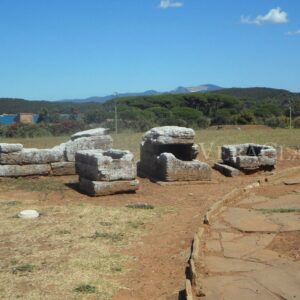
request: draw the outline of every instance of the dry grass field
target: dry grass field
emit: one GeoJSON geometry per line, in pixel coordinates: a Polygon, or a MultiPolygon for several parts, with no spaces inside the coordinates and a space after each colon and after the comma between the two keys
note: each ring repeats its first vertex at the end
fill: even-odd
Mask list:
{"type": "Polygon", "coordinates": [[[68,189],[62,180],[57,178],[31,179],[1,179],[0,184],[0,280],[0,294],[3,299],[83,299],[108,299],[119,285],[115,277],[125,272],[124,263],[128,260],[128,256],[122,254],[121,250],[126,248],[137,242],[140,237],[145,234],[146,226],[158,219],[163,212],[163,208],[145,209],[139,209],[129,208],[124,205],[116,207],[103,207],[98,203],[87,201],[73,201],[66,193],[68,189]],[[21,210],[31,208],[36,209],[42,214],[37,220],[25,220],[17,218],[16,214],[21,210]]]}
{"type": "MultiPolygon", "coordinates": [[[[200,150],[204,150],[205,154],[209,160],[216,160],[218,157],[218,150],[220,146],[224,144],[245,143],[249,142],[254,143],[274,145],[276,147],[293,147],[291,148],[300,147],[300,129],[274,129],[264,126],[254,126],[248,125],[246,126],[235,126],[225,127],[219,130],[214,127],[204,130],[200,130],[196,131],[196,143],[200,146],[200,150]]],[[[125,133],[117,134],[112,133],[115,148],[132,150],[137,160],[139,155],[139,145],[143,135],[143,133],[125,133]]],[[[1,142],[7,142],[12,143],[16,142],[21,143],[26,147],[35,148],[45,148],[52,147],[66,141],[70,138],[66,136],[61,136],[59,137],[54,137],[18,139],[0,139],[1,142]]]]}
{"type": "MultiPolygon", "coordinates": [[[[181,209],[182,223],[187,218],[187,229],[192,221],[187,217],[200,206],[207,207],[199,199],[206,199],[205,190],[211,189],[210,197],[215,186],[205,187],[195,187],[192,193],[179,187],[169,188],[158,187],[146,182],[137,196],[133,195],[117,195],[103,199],[85,197],[65,183],[77,182],[77,176],[57,178],[40,178],[0,179],[0,299],[108,299],[123,285],[121,279],[129,272],[128,263],[134,261],[135,257],[127,254],[127,249],[133,249],[139,244],[142,237],[147,235],[153,226],[169,215],[174,215],[174,221],[179,217],[173,212],[181,209]],[[36,209],[42,213],[41,217],[35,220],[24,220],[16,218],[16,214],[22,209],[36,209]],[[126,207],[126,203],[134,201],[150,202],[152,198],[155,205],[154,209],[136,209],[126,207]],[[186,213],[182,214],[184,208],[186,213]]],[[[197,131],[196,143],[201,144],[208,161],[217,160],[218,146],[223,144],[248,142],[261,143],[271,143],[275,145],[300,149],[300,130],[294,130],[244,127],[240,129],[210,129],[197,131]]],[[[138,160],[140,142],[142,137],[141,133],[125,133],[117,135],[112,134],[115,148],[130,149],[138,160]]],[[[48,148],[65,141],[69,137],[49,137],[30,139],[1,139],[0,142],[20,142],[26,147],[48,148]]],[[[174,248],[186,247],[182,240],[187,233],[177,223],[178,229],[178,242],[175,238],[174,248]]],[[[224,191],[232,187],[224,182],[224,191]]],[[[168,259],[170,250],[165,250],[168,259]]],[[[165,224],[169,224],[166,219],[165,224]]]]}

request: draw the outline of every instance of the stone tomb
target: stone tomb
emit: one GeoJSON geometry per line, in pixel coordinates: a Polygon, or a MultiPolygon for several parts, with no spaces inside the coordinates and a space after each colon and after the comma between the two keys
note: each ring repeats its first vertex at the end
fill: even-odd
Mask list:
{"type": "Polygon", "coordinates": [[[165,126],[163,127],[156,127],[145,133],[140,148],[140,161],[138,164],[138,172],[139,176],[164,181],[206,181],[211,180],[211,169],[208,164],[196,160],[197,154],[198,154],[197,147],[194,142],[195,133],[193,129],[174,126],[165,126]]]}
{"type": "Polygon", "coordinates": [[[246,172],[250,170],[272,170],[275,168],[277,159],[277,153],[276,149],[270,146],[248,143],[250,144],[224,145],[223,145],[221,149],[221,156],[223,163],[215,165],[215,169],[219,170],[222,173],[227,176],[234,176],[231,174],[237,174],[228,169],[229,167],[246,172]]]}
{"type": "Polygon", "coordinates": [[[136,179],[136,168],[133,155],[131,152],[121,150],[111,149],[106,151],[102,150],[90,150],[77,152],[75,156],[75,161],[76,171],[79,176],[79,187],[82,192],[91,196],[102,196],[119,193],[128,192],[133,192],[137,190],[139,186],[139,183],[136,179]]]}
{"type": "Polygon", "coordinates": [[[93,149],[109,149],[112,145],[112,138],[108,134],[108,130],[103,128],[98,128],[90,130],[75,133],[68,142],[61,144],[50,149],[34,149],[24,148],[22,144],[12,144],[0,143],[0,177],[14,177],[40,175],[75,175],[75,153],[80,150],[93,149]]]}

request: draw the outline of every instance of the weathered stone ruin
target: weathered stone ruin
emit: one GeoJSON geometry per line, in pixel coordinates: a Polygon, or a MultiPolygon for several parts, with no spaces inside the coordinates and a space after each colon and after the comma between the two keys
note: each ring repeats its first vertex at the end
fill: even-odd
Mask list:
{"type": "Polygon", "coordinates": [[[277,153],[276,149],[270,146],[248,143],[250,144],[226,145],[222,146],[221,153],[222,163],[215,164],[214,168],[218,170],[226,176],[233,176],[238,175],[237,170],[241,170],[245,172],[249,170],[270,170],[274,169],[276,164],[277,158],[277,153]]]}
{"type": "Polygon", "coordinates": [[[127,151],[111,149],[109,150],[94,150],[78,151],[75,156],[76,166],[76,171],[79,176],[79,187],[82,192],[91,196],[102,196],[119,193],[128,192],[133,192],[137,190],[139,186],[139,182],[136,179],[136,166],[134,162],[134,158],[132,152],[127,151]]]}
{"type": "Polygon", "coordinates": [[[163,127],[156,127],[145,133],[140,148],[140,161],[138,165],[138,170],[139,176],[164,181],[206,181],[211,180],[211,169],[208,164],[196,160],[197,154],[198,154],[197,147],[194,142],[195,133],[193,129],[174,126],[165,126],[163,127]]]}
{"type": "Polygon", "coordinates": [[[0,177],[14,177],[40,175],[75,175],[75,153],[80,150],[95,149],[108,149],[112,147],[112,138],[108,134],[108,130],[103,128],[94,129],[80,132],[73,135],[69,141],[49,149],[33,149],[23,148],[23,144],[10,144],[0,143],[0,177]]]}

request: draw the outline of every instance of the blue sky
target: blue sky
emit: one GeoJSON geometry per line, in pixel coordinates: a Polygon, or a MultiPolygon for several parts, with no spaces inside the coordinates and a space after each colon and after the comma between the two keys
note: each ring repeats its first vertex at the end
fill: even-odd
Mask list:
{"type": "Polygon", "coordinates": [[[226,87],[270,86],[300,92],[300,1],[296,0],[138,0],[0,0],[0,97],[19,97],[29,99],[44,99],[51,100],[105,95],[117,92],[141,91],[152,89],[163,91],[172,89],[180,85],[191,86],[206,83],[211,83],[226,87]]]}

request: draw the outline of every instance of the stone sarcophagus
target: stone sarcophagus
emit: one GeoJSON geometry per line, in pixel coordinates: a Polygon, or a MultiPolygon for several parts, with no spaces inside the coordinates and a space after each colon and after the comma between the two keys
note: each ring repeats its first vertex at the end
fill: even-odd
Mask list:
{"type": "Polygon", "coordinates": [[[79,132],[73,135],[70,140],[50,149],[38,149],[24,148],[22,144],[12,144],[0,143],[0,177],[14,177],[40,175],[75,175],[75,154],[77,151],[89,149],[109,149],[112,145],[112,139],[105,128],[97,128],[95,129],[79,132]]]}
{"type": "Polygon", "coordinates": [[[196,160],[197,154],[198,154],[197,147],[194,142],[195,133],[193,129],[174,126],[155,127],[144,134],[143,140],[140,146],[140,161],[138,164],[138,176],[151,178],[156,180],[167,181],[206,181],[211,179],[211,169],[208,164],[196,160]]]}
{"type": "Polygon", "coordinates": [[[79,176],[79,187],[82,192],[91,196],[102,196],[119,193],[128,192],[133,192],[137,190],[139,186],[139,183],[136,179],[136,166],[134,162],[134,158],[132,152],[121,150],[112,149],[108,150],[89,150],[76,152],[75,161],[76,172],[79,176]]]}
{"type": "Polygon", "coordinates": [[[276,149],[270,146],[248,143],[250,144],[226,145],[222,146],[221,151],[221,157],[224,163],[238,169],[243,170],[268,169],[274,169],[276,164],[277,158],[277,153],[276,149]]]}

